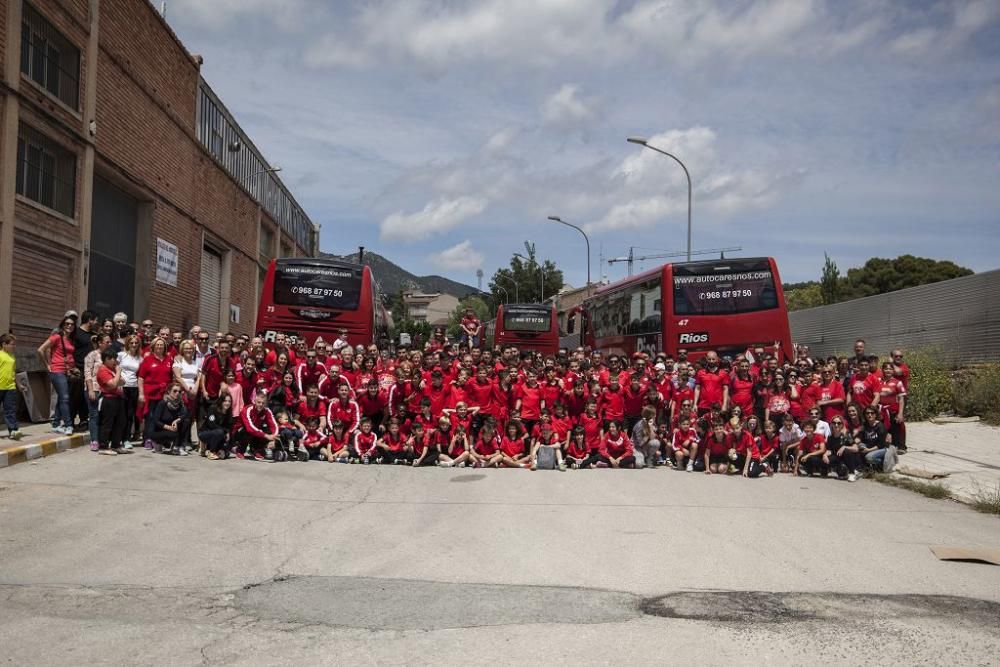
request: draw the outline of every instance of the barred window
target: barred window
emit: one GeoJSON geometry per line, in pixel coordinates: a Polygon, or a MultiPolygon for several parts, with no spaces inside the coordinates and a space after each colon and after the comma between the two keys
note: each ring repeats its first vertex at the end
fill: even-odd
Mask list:
{"type": "Polygon", "coordinates": [[[74,217],[76,176],[76,155],[60,146],[31,128],[22,124],[19,128],[18,137],[18,160],[16,178],[16,192],[23,196],[69,217],[74,217]]]}
{"type": "Polygon", "coordinates": [[[28,4],[24,2],[22,13],[21,40],[21,72],[68,106],[78,110],[79,91],[80,51],[60,33],[36,10],[28,4]]]}

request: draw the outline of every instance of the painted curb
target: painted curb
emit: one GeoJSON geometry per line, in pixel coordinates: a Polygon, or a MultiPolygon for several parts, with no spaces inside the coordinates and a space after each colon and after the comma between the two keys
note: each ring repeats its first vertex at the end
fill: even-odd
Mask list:
{"type": "Polygon", "coordinates": [[[74,435],[55,438],[36,443],[29,443],[8,448],[0,452],[0,469],[28,461],[49,456],[82,446],[86,443],[86,434],[74,434],[74,435]]]}

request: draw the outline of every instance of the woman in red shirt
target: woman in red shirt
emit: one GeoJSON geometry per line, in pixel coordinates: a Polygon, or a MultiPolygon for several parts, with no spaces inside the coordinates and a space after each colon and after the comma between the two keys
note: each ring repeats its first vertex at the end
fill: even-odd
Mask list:
{"type": "MultiPolygon", "coordinates": [[[[164,338],[157,337],[150,343],[150,354],[144,358],[137,371],[139,390],[138,402],[142,409],[144,417],[150,415],[163,399],[166,389],[172,383],[172,362],[167,356],[167,344],[164,338]]],[[[154,428],[153,420],[146,419],[144,425],[144,447],[150,450],[154,449],[151,435],[154,428]]]]}
{"type": "Polygon", "coordinates": [[[65,317],[60,324],[59,330],[48,337],[37,350],[38,356],[47,367],[50,381],[57,396],[57,400],[52,421],[52,431],[68,435],[72,433],[72,416],[69,405],[69,374],[76,371],[73,359],[74,347],[73,339],[76,328],[76,321],[70,317],[65,317]]]}
{"type": "Polygon", "coordinates": [[[625,433],[620,431],[617,422],[610,421],[607,432],[602,440],[601,455],[602,462],[614,468],[635,468],[635,460],[633,446],[629,438],[625,433]]]}
{"type": "Polygon", "coordinates": [[[882,365],[882,375],[881,388],[878,400],[882,415],[883,421],[892,439],[892,444],[896,446],[898,452],[903,454],[906,450],[904,419],[903,414],[907,392],[903,378],[895,375],[895,368],[891,362],[887,362],[882,365]]]}

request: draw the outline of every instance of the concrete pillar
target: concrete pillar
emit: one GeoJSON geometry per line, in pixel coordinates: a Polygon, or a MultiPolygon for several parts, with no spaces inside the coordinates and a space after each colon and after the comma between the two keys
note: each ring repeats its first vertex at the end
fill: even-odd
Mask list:
{"type": "Polygon", "coordinates": [[[20,56],[22,2],[10,0],[6,4],[6,42],[4,78],[11,91],[3,96],[2,111],[3,115],[0,139],[0,332],[7,332],[11,326],[10,297],[12,286],[15,201],[16,195],[17,145],[19,118],[19,101],[16,93],[19,89],[21,54],[20,56]]]}
{"type": "Polygon", "coordinates": [[[83,250],[81,261],[78,268],[78,284],[81,288],[78,300],[82,310],[88,306],[89,290],[89,266],[91,239],[95,151],[94,144],[97,132],[91,132],[91,122],[96,120],[97,76],[98,72],[100,0],[90,0],[89,12],[90,16],[89,36],[84,57],[86,64],[85,93],[81,112],[85,141],[80,180],[81,194],[78,218],[83,250]]]}

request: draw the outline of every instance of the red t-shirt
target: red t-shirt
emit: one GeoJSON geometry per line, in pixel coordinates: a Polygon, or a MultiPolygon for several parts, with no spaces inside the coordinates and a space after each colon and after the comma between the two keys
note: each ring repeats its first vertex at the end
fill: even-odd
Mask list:
{"type": "Polygon", "coordinates": [[[399,452],[404,450],[406,439],[405,435],[401,432],[394,437],[390,431],[382,436],[382,440],[389,450],[393,452],[399,452]]]}
{"type": "Polygon", "coordinates": [[[167,385],[172,381],[172,364],[169,358],[158,359],[150,353],[140,364],[137,374],[143,381],[143,393],[147,402],[163,399],[167,385]]]}
{"type": "Polygon", "coordinates": [[[676,451],[689,450],[699,442],[697,431],[693,428],[684,431],[678,427],[673,430],[672,449],[676,451]]]}
{"type": "Polygon", "coordinates": [[[883,379],[881,383],[880,396],[880,405],[884,406],[891,414],[896,414],[899,410],[899,404],[898,397],[907,395],[905,384],[902,378],[894,376],[887,381],[883,379]]]}
{"type": "Polygon", "coordinates": [[[745,415],[751,414],[753,409],[753,392],[754,382],[752,378],[748,376],[745,380],[734,374],[730,381],[730,400],[732,404],[740,407],[745,415]]]}
{"type": "Polygon", "coordinates": [[[500,449],[505,455],[516,459],[524,455],[525,449],[524,438],[519,438],[511,439],[505,435],[502,439],[500,445],[500,449]]]}
{"type": "Polygon", "coordinates": [[[48,340],[51,342],[49,349],[50,353],[50,358],[48,370],[55,373],[65,373],[70,368],[74,367],[74,363],[73,356],[75,348],[72,340],[64,337],[57,333],[51,335],[48,340]]]}
{"type": "Polygon", "coordinates": [[[498,435],[494,434],[493,438],[485,439],[480,435],[477,439],[474,448],[477,454],[484,456],[490,456],[498,451],[500,440],[498,435]]]}
{"type": "Polygon", "coordinates": [[[726,371],[719,369],[714,372],[711,372],[705,369],[700,369],[695,376],[696,383],[700,388],[699,401],[696,407],[699,409],[708,409],[712,403],[722,403],[724,391],[729,382],[729,377],[726,371]]]}
{"type": "Polygon", "coordinates": [[[318,398],[314,406],[310,406],[307,400],[300,400],[296,408],[299,419],[304,422],[310,418],[314,418],[326,417],[328,409],[326,402],[322,398],[318,398]]]}
{"type": "Polygon", "coordinates": [[[542,394],[541,387],[537,385],[533,387],[524,384],[520,384],[514,387],[515,400],[520,398],[521,404],[521,417],[525,420],[538,420],[540,417],[542,394]]]}
{"type": "Polygon", "coordinates": [[[377,437],[373,432],[366,433],[362,432],[358,432],[355,436],[355,452],[359,457],[369,456],[375,452],[375,445],[377,437]]]}
{"type": "Polygon", "coordinates": [[[710,456],[722,456],[728,453],[730,442],[730,438],[728,435],[724,435],[721,440],[717,439],[714,433],[707,437],[706,442],[710,456]]]}
{"type": "Polygon", "coordinates": [[[860,377],[860,374],[856,374],[851,378],[850,387],[851,393],[854,401],[865,407],[870,406],[874,400],[875,396],[881,393],[881,382],[874,374],[868,373],[864,378],[860,377]]]}
{"type": "Polygon", "coordinates": [[[814,432],[811,436],[807,435],[801,440],[799,447],[799,451],[803,454],[809,453],[814,451],[818,451],[825,442],[825,438],[822,434],[814,432]]]}
{"type": "Polygon", "coordinates": [[[626,456],[631,456],[633,453],[633,446],[628,436],[623,433],[619,433],[618,437],[613,439],[606,434],[602,442],[602,454],[606,457],[612,457],[617,459],[626,456]]]}
{"type": "Polygon", "coordinates": [[[102,363],[97,369],[96,373],[96,377],[102,396],[111,398],[123,396],[123,392],[122,387],[114,384],[115,372],[102,363]]]}
{"type": "Polygon", "coordinates": [[[603,424],[601,417],[598,414],[592,417],[585,413],[579,416],[578,423],[584,428],[585,436],[585,441],[589,449],[592,451],[599,449],[601,442],[601,431],[603,424]]]}
{"type": "Polygon", "coordinates": [[[620,389],[616,391],[610,389],[602,393],[599,400],[599,410],[602,414],[604,419],[610,421],[619,421],[624,418],[625,410],[625,395],[624,390],[620,389]]]}
{"type": "Polygon", "coordinates": [[[356,400],[363,415],[370,418],[382,413],[388,403],[384,392],[380,391],[373,396],[367,390],[356,395],[356,400]]]}
{"type": "MultiPolygon", "coordinates": [[[[843,384],[835,379],[826,384],[820,386],[819,395],[819,400],[825,400],[846,399],[843,384]]],[[[823,407],[824,420],[829,423],[835,416],[844,417],[846,406],[842,403],[838,405],[827,405],[823,407]]]]}

